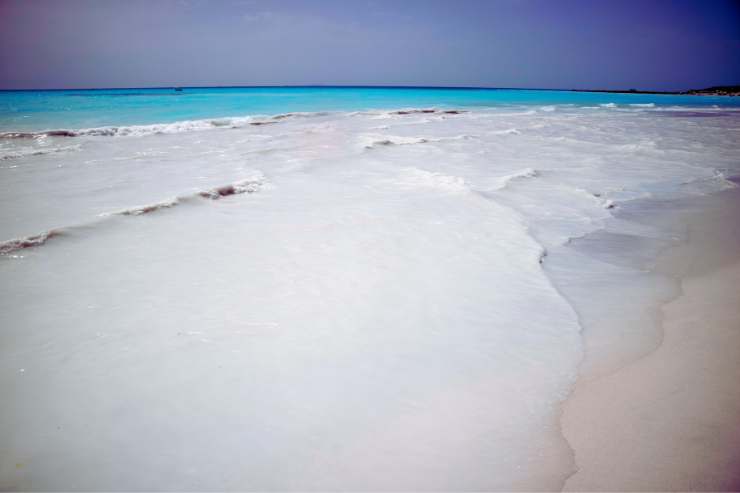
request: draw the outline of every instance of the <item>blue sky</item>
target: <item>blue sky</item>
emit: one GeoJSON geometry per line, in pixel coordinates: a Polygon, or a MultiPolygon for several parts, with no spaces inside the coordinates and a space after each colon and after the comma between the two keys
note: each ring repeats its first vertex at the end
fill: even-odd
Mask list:
{"type": "Polygon", "coordinates": [[[717,0],[693,1],[475,0],[439,1],[404,0],[310,1],[284,0],[174,0],[82,1],[0,0],[0,88],[132,87],[186,85],[297,85],[301,84],[372,85],[409,85],[680,90],[719,84],[740,84],[740,2],[717,0]]]}

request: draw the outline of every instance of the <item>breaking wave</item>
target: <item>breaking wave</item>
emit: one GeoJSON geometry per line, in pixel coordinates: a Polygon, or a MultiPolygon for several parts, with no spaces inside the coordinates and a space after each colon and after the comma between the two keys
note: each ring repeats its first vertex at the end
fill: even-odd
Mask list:
{"type": "MultiPolygon", "coordinates": [[[[323,112],[296,112],[266,116],[249,116],[177,121],[170,123],[163,123],[143,125],[111,126],[77,129],[58,129],[33,132],[12,131],[0,133],[0,139],[42,139],[50,137],[114,137],[141,136],[159,134],[173,134],[222,128],[241,128],[249,126],[261,126],[277,124],[286,119],[319,117],[331,115],[331,112],[321,111],[323,112]]],[[[433,113],[447,115],[465,114],[465,110],[413,109],[405,109],[384,113],[388,115],[428,114],[433,113]]]]}
{"type": "Polygon", "coordinates": [[[49,154],[73,151],[80,149],[80,145],[70,145],[72,146],[67,146],[48,148],[17,149],[0,155],[0,160],[7,160],[20,159],[25,157],[45,155],[49,154]]]}
{"type": "Polygon", "coordinates": [[[111,137],[140,136],[158,134],[173,134],[185,132],[206,130],[220,128],[240,128],[248,125],[259,126],[279,123],[278,121],[267,119],[256,119],[252,117],[239,117],[236,118],[184,121],[161,124],[101,127],[73,130],[52,130],[37,132],[10,132],[0,133],[0,138],[11,139],[40,139],[48,137],[82,137],[86,136],[99,137],[111,137]]]}

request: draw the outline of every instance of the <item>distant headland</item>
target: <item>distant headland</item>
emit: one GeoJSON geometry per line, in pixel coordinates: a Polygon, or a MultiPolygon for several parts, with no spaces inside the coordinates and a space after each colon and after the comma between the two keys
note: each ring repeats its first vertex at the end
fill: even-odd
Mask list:
{"type": "Polygon", "coordinates": [[[740,85],[731,85],[727,86],[714,86],[702,89],[692,89],[685,91],[647,91],[634,89],[624,90],[590,89],[573,89],[574,92],[594,92],[617,93],[648,94],[698,95],[717,96],[740,96],[740,85]]]}
{"type": "Polygon", "coordinates": [[[687,91],[686,94],[707,95],[732,96],[740,96],[740,85],[735,85],[731,86],[715,86],[704,89],[692,90],[687,91]]]}

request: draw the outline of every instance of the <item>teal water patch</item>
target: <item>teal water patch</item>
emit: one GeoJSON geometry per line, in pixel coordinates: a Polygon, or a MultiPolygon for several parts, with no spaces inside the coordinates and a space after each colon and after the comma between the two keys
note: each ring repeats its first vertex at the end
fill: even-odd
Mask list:
{"type": "Polygon", "coordinates": [[[139,125],[211,118],[275,114],[289,112],[348,111],[412,107],[471,108],[546,105],[653,107],[683,106],[688,107],[740,107],[740,98],[653,94],[596,93],[542,90],[432,88],[337,87],[235,87],[231,88],[204,88],[112,89],[36,91],[0,91],[0,131],[33,131],[55,129],[74,129],[118,125],[139,125]]]}

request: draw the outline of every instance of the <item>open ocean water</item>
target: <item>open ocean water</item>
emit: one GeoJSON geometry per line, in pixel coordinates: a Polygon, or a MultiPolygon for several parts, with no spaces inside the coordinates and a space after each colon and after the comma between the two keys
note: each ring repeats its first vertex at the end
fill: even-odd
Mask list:
{"type": "Polygon", "coordinates": [[[285,87],[281,88],[207,88],[0,92],[0,389],[5,398],[0,417],[0,489],[419,490],[558,489],[574,468],[572,453],[559,430],[559,411],[580,369],[599,374],[642,355],[661,339],[653,314],[658,303],[675,295],[676,282],[649,271],[657,252],[683,239],[680,228],[640,223],[641,206],[708,194],[736,186],[728,179],[740,173],[740,100],[720,97],[474,89],[285,87]],[[584,360],[583,326],[598,322],[597,350],[584,360]]]}
{"type": "Polygon", "coordinates": [[[0,91],[0,130],[19,131],[153,124],[224,117],[239,117],[251,115],[272,115],[289,112],[347,111],[409,107],[448,107],[475,108],[563,104],[579,106],[597,106],[602,104],[631,105],[655,105],[659,107],[684,106],[709,108],[715,106],[740,107],[740,102],[733,98],[701,96],[572,92],[566,91],[535,90],[429,88],[327,87],[266,87],[234,88],[183,88],[179,92],[172,88],[152,89],[114,89],[27,91],[0,91]]]}

